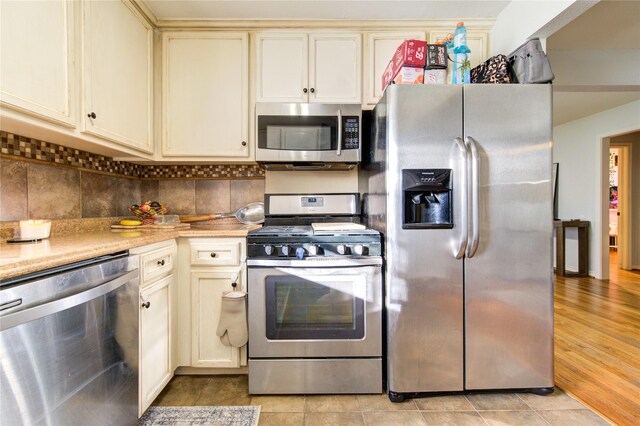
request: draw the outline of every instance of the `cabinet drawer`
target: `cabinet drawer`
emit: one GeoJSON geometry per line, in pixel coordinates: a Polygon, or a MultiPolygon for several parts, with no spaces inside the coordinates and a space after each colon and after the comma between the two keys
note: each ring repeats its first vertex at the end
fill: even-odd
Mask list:
{"type": "Polygon", "coordinates": [[[175,247],[169,247],[157,250],[141,255],[141,279],[142,283],[148,282],[154,279],[162,277],[171,273],[174,269],[176,252],[175,247]]]}
{"type": "Polygon", "coordinates": [[[225,266],[233,266],[241,264],[240,263],[241,244],[238,242],[220,243],[191,243],[191,265],[198,265],[225,266]]]}

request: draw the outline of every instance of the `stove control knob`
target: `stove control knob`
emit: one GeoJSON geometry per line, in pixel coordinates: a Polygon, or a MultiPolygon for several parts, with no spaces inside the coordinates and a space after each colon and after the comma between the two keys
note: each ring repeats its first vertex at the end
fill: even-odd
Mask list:
{"type": "Polygon", "coordinates": [[[274,247],[270,245],[266,245],[264,248],[264,251],[266,255],[271,255],[273,252],[274,247]]]}
{"type": "Polygon", "coordinates": [[[308,251],[310,255],[314,256],[318,254],[318,246],[316,245],[311,245],[308,247],[308,251]]]}
{"type": "Polygon", "coordinates": [[[284,245],[281,247],[281,251],[282,255],[287,256],[289,255],[290,249],[288,246],[284,245]]]}
{"type": "Polygon", "coordinates": [[[353,247],[353,249],[354,253],[359,256],[362,256],[364,253],[364,246],[360,244],[358,244],[353,247]]]}
{"type": "Polygon", "coordinates": [[[337,247],[337,251],[340,255],[344,255],[346,252],[346,246],[343,244],[339,244],[337,247]]]}
{"type": "Polygon", "coordinates": [[[302,247],[298,247],[296,250],[296,258],[299,260],[303,260],[305,252],[304,248],[302,247]]]}

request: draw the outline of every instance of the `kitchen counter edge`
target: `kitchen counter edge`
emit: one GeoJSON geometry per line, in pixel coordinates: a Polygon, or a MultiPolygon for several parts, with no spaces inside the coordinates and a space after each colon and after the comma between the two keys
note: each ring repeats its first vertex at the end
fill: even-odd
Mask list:
{"type": "Polygon", "coordinates": [[[180,230],[133,230],[126,232],[107,231],[80,233],[53,237],[38,243],[0,244],[0,280],[23,275],[112,253],[123,251],[159,242],[182,237],[213,237],[217,238],[232,237],[246,237],[251,230],[258,229],[260,225],[223,225],[217,226],[196,227],[180,230]]]}

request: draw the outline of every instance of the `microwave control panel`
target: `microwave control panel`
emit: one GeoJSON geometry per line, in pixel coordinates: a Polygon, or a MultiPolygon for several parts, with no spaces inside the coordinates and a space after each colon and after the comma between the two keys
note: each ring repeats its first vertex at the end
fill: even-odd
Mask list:
{"type": "Polygon", "coordinates": [[[342,125],[343,131],[343,149],[359,149],[359,121],[358,117],[354,117],[344,116],[342,125]]]}

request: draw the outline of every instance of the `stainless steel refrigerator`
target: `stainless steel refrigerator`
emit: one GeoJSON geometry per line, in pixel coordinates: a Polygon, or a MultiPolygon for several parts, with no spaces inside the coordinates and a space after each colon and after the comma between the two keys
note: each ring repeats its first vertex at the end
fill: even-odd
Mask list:
{"type": "Polygon", "coordinates": [[[553,390],[553,327],[551,143],[552,111],[550,85],[486,85],[396,85],[388,87],[373,112],[370,145],[362,170],[367,186],[364,210],[368,225],[384,234],[385,281],[387,388],[391,401],[401,401],[407,394],[472,390],[521,389],[544,394],[553,390]]]}

